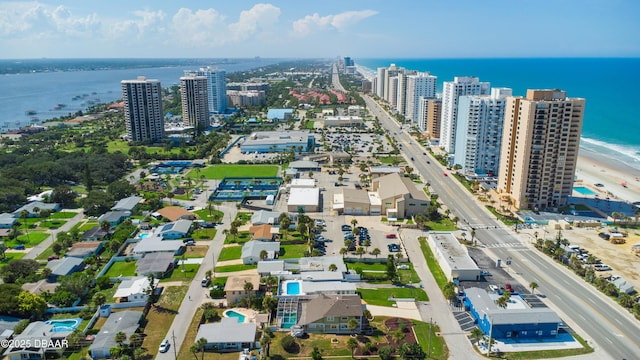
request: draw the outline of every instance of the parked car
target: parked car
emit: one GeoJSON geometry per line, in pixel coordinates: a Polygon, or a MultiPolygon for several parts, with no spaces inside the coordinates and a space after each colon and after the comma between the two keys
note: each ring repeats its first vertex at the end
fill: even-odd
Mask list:
{"type": "Polygon", "coordinates": [[[352,231],[352,229],[350,225],[345,225],[347,224],[343,225],[342,224],[341,230],[344,231],[352,231]]]}
{"type": "Polygon", "coordinates": [[[395,234],[387,234],[386,237],[388,239],[393,239],[397,238],[397,235],[395,234]]]}
{"type": "Polygon", "coordinates": [[[505,290],[506,290],[512,293],[514,292],[514,290],[511,284],[510,283],[506,283],[505,286],[505,290]]]}
{"type": "Polygon", "coordinates": [[[201,286],[204,287],[208,287],[210,285],[211,281],[210,279],[205,277],[201,281],[201,286]]]}
{"type": "Polygon", "coordinates": [[[165,353],[169,350],[170,344],[168,340],[169,339],[164,339],[161,343],[159,347],[159,352],[161,353],[165,353]]]}
{"type": "Polygon", "coordinates": [[[388,247],[389,252],[399,252],[400,250],[400,246],[396,244],[389,244],[388,247]]]}
{"type": "Polygon", "coordinates": [[[47,259],[48,261],[55,260],[59,259],[59,257],[55,255],[49,255],[47,259]]]}

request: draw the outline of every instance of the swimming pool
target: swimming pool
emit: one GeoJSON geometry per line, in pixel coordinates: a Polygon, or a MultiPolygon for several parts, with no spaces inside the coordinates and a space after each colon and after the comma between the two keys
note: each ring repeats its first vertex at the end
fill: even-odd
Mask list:
{"type": "Polygon", "coordinates": [[[74,331],[80,324],[82,320],[81,318],[74,318],[70,319],[63,319],[49,320],[44,323],[48,324],[53,325],[51,332],[61,332],[74,331]]]}
{"type": "Polygon", "coordinates": [[[284,284],[285,290],[285,294],[282,295],[300,295],[301,293],[301,285],[299,281],[286,281],[284,284]]]}
{"type": "Polygon", "coordinates": [[[594,195],[597,193],[593,191],[586,187],[580,186],[576,186],[578,187],[573,187],[573,190],[583,195],[594,195]]]}
{"type": "Polygon", "coordinates": [[[151,234],[147,233],[142,233],[138,235],[138,239],[143,239],[149,236],[151,234]]]}
{"type": "Polygon", "coordinates": [[[246,318],[246,316],[234,310],[226,310],[223,314],[224,317],[233,318],[237,318],[239,323],[244,323],[246,318]]]}

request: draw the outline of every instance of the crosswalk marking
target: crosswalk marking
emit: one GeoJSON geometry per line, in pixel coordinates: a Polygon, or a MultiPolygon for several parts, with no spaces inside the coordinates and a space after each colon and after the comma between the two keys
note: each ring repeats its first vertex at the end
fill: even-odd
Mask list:
{"type": "Polygon", "coordinates": [[[490,248],[499,248],[518,247],[525,247],[527,246],[521,243],[494,243],[492,244],[486,244],[485,247],[490,248]]]}

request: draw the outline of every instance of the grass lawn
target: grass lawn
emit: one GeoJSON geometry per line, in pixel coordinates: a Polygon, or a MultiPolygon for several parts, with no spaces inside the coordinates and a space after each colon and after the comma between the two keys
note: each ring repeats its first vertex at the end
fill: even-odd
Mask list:
{"type": "Polygon", "coordinates": [[[220,222],[224,214],[224,213],[218,210],[212,210],[210,216],[210,213],[208,209],[203,209],[199,210],[193,211],[198,217],[199,219],[212,222],[220,222]]]}
{"type": "Polygon", "coordinates": [[[289,358],[293,357],[300,358],[304,357],[309,358],[314,347],[318,347],[323,357],[336,356],[340,356],[346,359],[350,358],[351,353],[346,344],[350,336],[346,335],[322,334],[310,334],[308,338],[304,339],[294,339],[298,345],[299,351],[295,353],[289,353],[284,350],[280,344],[281,339],[287,335],[287,332],[274,332],[275,337],[272,339],[269,356],[279,355],[283,358],[289,358]],[[338,343],[332,343],[331,339],[337,339],[338,343]]]}
{"type": "Polygon", "coordinates": [[[426,223],[426,225],[430,230],[437,231],[453,231],[457,230],[457,228],[453,222],[448,218],[444,217],[438,222],[434,222],[430,221],[426,223]]]}
{"type": "Polygon", "coordinates": [[[37,245],[49,237],[49,234],[44,232],[30,230],[28,234],[24,234],[20,235],[17,239],[9,240],[5,241],[5,245],[9,248],[19,245],[23,245],[28,248],[37,245]]]}
{"type": "Polygon", "coordinates": [[[1,260],[0,261],[0,268],[8,264],[10,261],[20,259],[26,254],[21,252],[20,253],[16,252],[5,252],[5,258],[1,260]]]}
{"type": "Polygon", "coordinates": [[[192,233],[192,237],[197,240],[212,240],[215,236],[217,232],[217,229],[213,228],[201,228],[196,230],[192,233]]]}
{"type": "Polygon", "coordinates": [[[189,171],[187,176],[193,178],[199,178],[203,175],[208,179],[222,179],[225,177],[243,177],[247,178],[260,177],[275,177],[278,173],[278,166],[274,165],[248,165],[226,164],[219,164],[207,167],[198,171],[194,170],[189,171]]]}
{"type": "Polygon", "coordinates": [[[436,333],[440,330],[438,326],[416,320],[412,320],[413,328],[418,342],[421,346],[425,353],[429,353],[429,342],[431,346],[430,355],[429,359],[440,359],[444,360],[448,358],[449,353],[444,338],[440,336],[436,336],[436,333]],[[432,336],[428,336],[430,332],[432,336]]]}
{"type": "Polygon", "coordinates": [[[111,287],[98,291],[101,293],[105,294],[107,301],[108,304],[114,300],[113,297],[116,292],[118,288],[119,283],[112,283],[111,287]]]}
{"type": "Polygon", "coordinates": [[[240,259],[241,256],[242,246],[236,245],[238,246],[234,246],[224,247],[221,252],[219,256],[218,261],[225,261],[229,260],[240,259]]]}
{"type": "Polygon", "coordinates": [[[93,220],[89,221],[86,221],[85,223],[78,227],[78,229],[80,232],[84,232],[89,230],[93,228],[94,227],[99,225],[97,220],[93,220]]]}
{"type": "MultiPolygon", "coordinates": [[[[202,245],[197,245],[193,246],[188,246],[188,247],[184,254],[186,259],[187,258],[202,258],[206,255],[209,248],[208,246],[202,245]]],[[[181,259],[182,255],[179,255],[174,257],[178,258],[176,259],[181,259]]]]}
{"type": "Polygon", "coordinates": [[[66,221],[58,219],[48,219],[50,220],[42,221],[39,223],[39,227],[40,227],[51,229],[56,229],[60,227],[66,223],[66,221]]]}
{"type": "Polygon", "coordinates": [[[379,156],[381,157],[377,157],[377,160],[382,163],[385,164],[392,164],[396,163],[398,164],[404,162],[404,158],[397,156],[379,156]]]}
{"type": "Polygon", "coordinates": [[[49,256],[54,255],[55,255],[53,251],[52,246],[50,246],[47,248],[37,256],[35,260],[47,260],[49,256]]]}
{"type": "Polygon", "coordinates": [[[112,277],[113,278],[121,276],[134,276],[136,269],[136,261],[120,261],[118,262],[114,262],[104,276],[112,277]]]}
{"type": "Polygon", "coordinates": [[[156,353],[162,340],[166,338],[168,330],[171,325],[183,299],[188,289],[188,286],[172,286],[164,288],[162,294],[157,302],[151,306],[146,318],[147,322],[144,330],[145,336],[142,346],[147,349],[150,353],[156,353]]]}
{"type": "Polygon", "coordinates": [[[56,212],[51,214],[50,218],[55,219],[69,219],[74,217],[79,213],[73,212],[56,212]]]}
{"type": "Polygon", "coordinates": [[[394,302],[387,300],[392,297],[401,298],[413,298],[419,301],[428,301],[428,297],[423,289],[415,288],[389,288],[367,289],[356,289],[360,293],[363,300],[372,305],[388,306],[391,307],[394,302]]]}
{"type": "Polygon", "coordinates": [[[309,130],[313,130],[314,128],[314,121],[310,120],[309,119],[306,123],[304,128],[309,130]]]}
{"type": "Polygon", "coordinates": [[[113,153],[117,151],[119,151],[123,153],[124,154],[128,154],[129,148],[128,142],[124,141],[111,141],[107,143],[107,150],[109,153],[113,153]]]}
{"type": "Polygon", "coordinates": [[[304,257],[304,252],[308,250],[308,246],[304,244],[293,244],[289,245],[281,245],[280,250],[280,258],[299,258],[304,257]]]}
{"type": "Polygon", "coordinates": [[[235,264],[237,265],[233,265],[219,266],[215,268],[215,272],[217,273],[232,272],[248,270],[253,269],[257,269],[257,265],[255,264],[235,264]]]}
{"type": "Polygon", "coordinates": [[[241,244],[251,240],[250,233],[247,231],[240,231],[235,237],[232,235],[227,235],[225,239],[224,244],[230,244],[237,243],[241,244]]]}
{"type": "Polygon", "coordinates": [[[168,278],[161,279],[160,282],[183,281],[191,281],[195,276],[199,268],[200,264],[186,264],[183,266],[178,260],[178,263],[168,278]],[[182,271],[184,268],[184,272],[182,271]]]}
{"type": "Polygon", "coordinates": [[[245,225],[246,224],[251,220],[252,214],[253,213],[245,212],[238,212],[236,215],[236,219],[240,220],[241,221],[241,225],[245,225]]]}
{"type": "Polygon", "coordinates": [[[428,266],[437,283],[441,290],[445,287],[448,281],[446,276],[438,264],[429,246],[425,237],[419,237],[418,239],[424,256],[428,266]]]}
{"type": "Polygon", "coordinates": [[[386,271],[386,263],[367,263],[357,262],[353,263],[349,262],[345,264],[347,265],[348,269],[353,270],[357,269],[358,268],[362,269],[364,271],[386,271]]]}

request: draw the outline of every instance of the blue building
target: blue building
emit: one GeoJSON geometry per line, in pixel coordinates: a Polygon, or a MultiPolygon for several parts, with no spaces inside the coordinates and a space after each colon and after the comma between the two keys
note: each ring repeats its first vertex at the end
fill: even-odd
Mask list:
{"type": "Polygon", "coordinates": [[[478,326],[484,333],[495,339],[522,339],[553,338],[557,336],[561,319],[550,309],[546,307],[531,308],[519,295],[513,295],[506,308],[501,308],[496,304],[497,294],[488,294],[484,289],[476,288],[467,288],[465,292],[464,304],[475,319],[478,326]]]}
{"type": "Polygon", "coordinates": [[[267,119],[274,122],[291,120],[293,117],[293,109],[269,109],[267,115],[267,119]]]}

